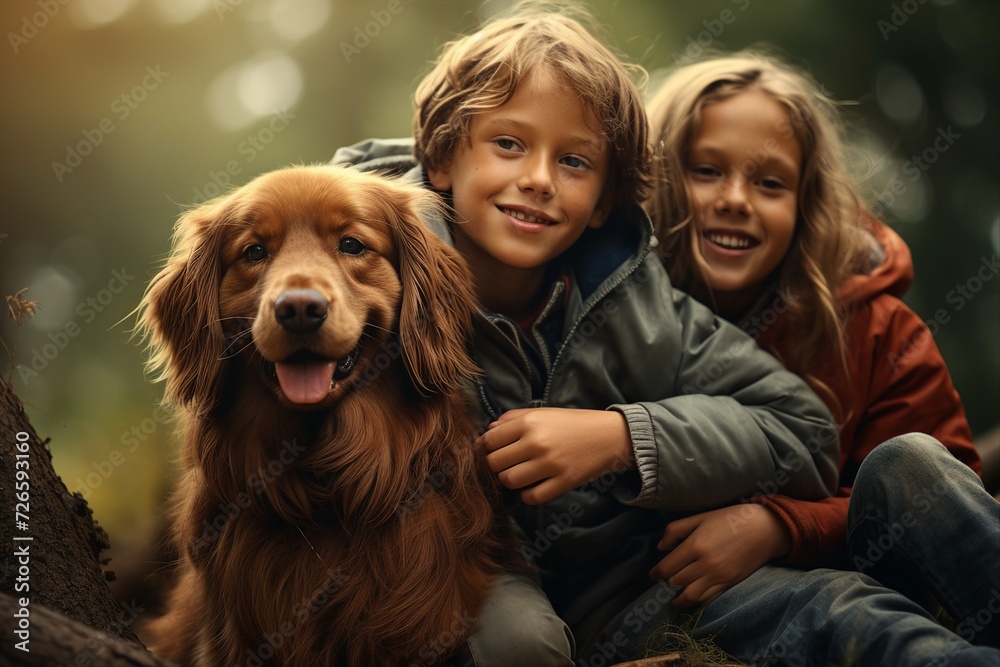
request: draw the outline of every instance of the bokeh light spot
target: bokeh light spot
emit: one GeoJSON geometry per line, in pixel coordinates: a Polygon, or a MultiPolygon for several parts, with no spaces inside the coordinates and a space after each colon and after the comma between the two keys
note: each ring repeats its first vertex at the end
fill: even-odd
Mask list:
{"type": "Polygon", "coordinates": [[[28,279],[25,297],[38,302],[40,306],[35,315],[28,321],[31,326],[41,331],[51,331],[62,328],[75,316],[74,307],[77,300],[77,292],[74,277],[67,275],[57,267],[49,265],[40,268],[28,279]]]}
{"type": "Polygon", "coordinates": [[[212,0],[154,0],[153,11],[156,17],[162,22],[169,25],[180,25],[192,21],[210,7],[212,0]]]}
{"type": "Polygon", "coordinates": [[[135,0],[76,0],[68,6],[70,15],[74,23],[81,29],[93,29],[103,27],[120,19],[135,2],[135,0]]]}
{"type": "Polygon", "coordinates": [[[302,74],[296,62],[285,53],[270,53],[249,61],[243,65],[238,75],[237,87],[239,100],[246,109],[257,116],[262,116],[273,113],[277,110],[289,108],[297,102],[302,90],[302,74]]]}
{"type": "Polygon", "coordinates": [[[215,77],[207,89],[205,100],[210,119],[221,129],[233,131],[251,124],[256,117],[241,102],[238,91],[239,77],[243,65],[238,64],[228,68],[215,77]]]}
{"type": "Polygon", "coordinates": [[[888,117],[900,123],[908,124],[918,119],[924,109],[924,95],[918,82],[908,70],[894,63],[884,63],[878,69],[876,76],[876,97],[880,108],[888,117]]]}
{"type": "Polygon", "coordinates": [[[966,72],[952,72],[945,80],[943,84],[943,105],[946,113],[950,119],[959,124],[968,127],[977,125],[984,120],[987,110],[987,104],[980,87],[966,72]]]}
{"type": "Polygon", "coordinates": [[[297,42],[319,31],[327,22],[331,13],[331,6],[329,0],[272,0],[269,10],[269,21],[274,32],[281,38],[293,43],[297,42]]]}

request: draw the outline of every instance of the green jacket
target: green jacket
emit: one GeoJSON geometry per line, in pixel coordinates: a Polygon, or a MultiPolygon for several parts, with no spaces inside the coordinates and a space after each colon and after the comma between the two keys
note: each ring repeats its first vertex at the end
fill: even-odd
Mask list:
{"type": "MultiPolygon", "coordinates": [[[[555,281],[548,303],[532,328],[533,351],[515,323],[500,314],[481,312],[476,322],[474,349],[486,379],[478,386],[480,407],[486,417],[495,418],[502,410],[535,406],[618,410],[627,420],[635,453],[636,471],[614,471],[541,507],[518,507],[518,518],[528,540],[524,554],[556,576],[547,591],[571,627],[594,607],[620,598],[622,586],[649,587],[648,567],[662,556],[654,551],[669,513],[690,513],[720,507],[760,493],[777,493],[811,500],[827,496],[836,488],[839,458],[837,430],[823,402],[800,379],[759,348],[751,338],[672,286],[659,260],[650,252],[653,241],[650,220],[638,206],[620,206],[600,229],[588,229],[562,260],[568,282],[555,281]]],[[[397,173],[427,186],[426,177],[411,155],[412,140],[371,140],[337,151],[332,162],[397,173]]],[[[446,220],[427,222],[441,238],[452,243],[446,220]]]]}

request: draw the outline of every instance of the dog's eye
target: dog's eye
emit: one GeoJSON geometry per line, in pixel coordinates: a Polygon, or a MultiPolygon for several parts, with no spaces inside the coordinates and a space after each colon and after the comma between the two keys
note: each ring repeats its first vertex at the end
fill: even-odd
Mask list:
{"type": "Polygon", "coordinates": [[[346,237],[341,239],[339,245],[339,250],[343,253],[351,255],[357,255],[364,251],[365,247],[360,241],[352,237],[346,237]]]}
{"type": "Polygon", "coordinates": [[[252,244],[245,249],[244,256],[249,262],[256,263],[264,260],[267,256],[267,251],[261,244],[252,244]]]}

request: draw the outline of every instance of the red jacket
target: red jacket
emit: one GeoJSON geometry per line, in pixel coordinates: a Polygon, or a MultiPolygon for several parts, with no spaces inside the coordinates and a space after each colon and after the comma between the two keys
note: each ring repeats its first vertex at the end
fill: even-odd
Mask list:
{"type": "MultiPolygon", "coordinates": [[[[778,495],[754,498],[778,514],[792,534],[792,551],[785,562],[799,566],[836,565],[845,552],[847,515],[851,489],[860,464],[874,447],[895,436],[915,431],[933,435],[957,458],[981,475],[981,464],[962,405],[943,360],[925,323],[899,299],[914,280],[910,249],[896,233],[879,222],[870,229],[884,252],[884,259],[870,275],[853,275],[839,288],[839,297],[853,308],[847,327],[849,382],[830,365],[816,369],[816,376],[831,388],[842,406],[829,405],[840,423],[841,455],[840,487],[835,496],[814,503],[778,495]]],[[[759,345],[777,353],[795,343],[795,336],[780,316],[772,326],[760,331],[759,345]]]]}

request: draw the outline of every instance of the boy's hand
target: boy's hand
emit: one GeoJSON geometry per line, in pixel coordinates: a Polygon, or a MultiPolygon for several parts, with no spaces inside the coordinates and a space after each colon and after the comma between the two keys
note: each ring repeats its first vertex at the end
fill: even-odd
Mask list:
{"type": "Polygon", "coordinates": [[[612,468],[615,463],[625,461],[630,468],[635,465],[629,430],[624,416],[617,411],[589,410],[561,408],[531,408],[507,411],[485,431],[475,444],[487,453],[486,460],[491,471],[498,474],[499,481],[511,490],[532,486],[520,494],[526,504],[541,504],[595,479],[612,468]]]}
{"type": "Polygon", "coordinates": [[[748,503],[723,508],[695,515],[669,523],[657,548],[663,550],[676,547],[649,572],[652,580],[665,580],[670,586],[685,589],[672,601],[675,607],[686,608],[712,599],[745,579],[762,566],[773,559],[787,555],[791,550],[791,535],[778,516],[762,505],[748,503]]]}

